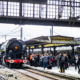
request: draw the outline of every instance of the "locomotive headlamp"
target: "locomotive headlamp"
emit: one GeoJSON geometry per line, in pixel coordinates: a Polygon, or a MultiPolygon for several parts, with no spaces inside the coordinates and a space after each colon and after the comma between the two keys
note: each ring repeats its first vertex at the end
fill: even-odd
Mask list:
{"type": "Polygon", "coordinates": [[[10,60],[10,63],[14,63],[14,60],[10,60]]]}
{"type": "Polygon", "coordinates": [[[8,59],[11,59],[11,57],[8,57],[8,59]]]}
{"type": "Polygon", "coordinates": [[[23,60],[23,63],[27,63],[27,61],[25,60],[23,60]]]}
{"type": "Polygon", "coordinates": [[[25,59],[27,59],[26,56],[25,59]]]}
{"type": "Polygon", "coordinates": [[[18,49],[17,45],[16,47],[15,45],[15,49],[18,49]]]}

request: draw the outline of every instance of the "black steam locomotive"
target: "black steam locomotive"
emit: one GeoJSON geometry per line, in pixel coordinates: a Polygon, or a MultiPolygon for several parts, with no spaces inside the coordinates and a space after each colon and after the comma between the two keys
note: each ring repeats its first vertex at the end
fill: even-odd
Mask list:
{"type": "Polygon", "coordinates": [[[1,45],[0,49],[0,53],[2,65],[8,66],[9,68],[14,67],[22,67],[23,62],[24,63],[27,63],[26,52],[26,45],[22,40],[18,40],[15,38],[11,38],[13,39],[8,40],[4,43],[1,45]]]}

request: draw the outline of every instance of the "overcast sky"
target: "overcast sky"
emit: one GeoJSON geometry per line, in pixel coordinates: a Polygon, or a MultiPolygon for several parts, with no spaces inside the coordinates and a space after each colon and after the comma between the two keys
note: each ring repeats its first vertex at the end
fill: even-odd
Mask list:
{"type": "MultiPolygon", "coordinates": [[[[20,30],[22,26],[23,29],[23,39],[24,41],[24,36],[26,40],[37,37],[42,36],[50,36],[50,30],[52,27],[51,26],[47,26],[33,25],[24,25],[20,26],[19,28],[19,25],[9,24],[0,24],[0,35],[0,43],[5,41],[5,37],[3,36],[1,36],[2,35],[4,35],[8,34],[6,37],[6,40],[14,37],[15,38],[21,39],[20,38],[20,30]],[[13,29],[18,28],[16,30],[13,29]],[[10,31],[15,30],[13,32],[10,31]]],[[[53,35],[60,35],[64,36],[77,37],[75,38],[80,37],[80,28],[66,27],[62,27],[54,26],[53,29],[53,35]]]]}

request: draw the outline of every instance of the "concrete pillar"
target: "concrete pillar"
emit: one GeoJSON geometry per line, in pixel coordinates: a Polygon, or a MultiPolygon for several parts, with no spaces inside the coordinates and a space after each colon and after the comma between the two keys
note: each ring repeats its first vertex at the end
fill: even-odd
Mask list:
{"type": "Polygon", "coordinates": [[[74,54],[75,56],[74,51],[74,45],[70,47],[72,47],[72,53],[71,56],[73,60],[74,58],[74,54]]]}
{"type": "Polygon", "coordinates": [[[44,50],[42,49],[44,49],[42,44],[41,49],[41,54],[44,54],[44,50]]]}

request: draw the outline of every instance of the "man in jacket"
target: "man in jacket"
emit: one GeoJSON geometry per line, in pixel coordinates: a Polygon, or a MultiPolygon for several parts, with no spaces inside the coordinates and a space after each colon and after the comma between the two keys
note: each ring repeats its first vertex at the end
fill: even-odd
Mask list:
{"type": "Polygon", "coordinates": [[[46,52],[42,58],[43,62],[43,66],[45,70],[46,65],[48,69],[48,57],[46,52]]]}
{"type": "Polygon", "coordinates": [[[65,72],[65,56],[64,58],[63,54],[61,54],[60,61],[60,70],[61,74],[63,72],[65,72]]]}

